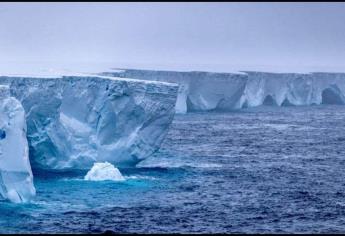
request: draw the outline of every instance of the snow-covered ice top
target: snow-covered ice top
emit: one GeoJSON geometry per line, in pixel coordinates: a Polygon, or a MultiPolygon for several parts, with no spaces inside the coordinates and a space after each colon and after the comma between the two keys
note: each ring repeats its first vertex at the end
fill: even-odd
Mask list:
{"type": "Polygon", "coordinates": [[[34,196],[36,192],[33,183],[33,177],[29,160],[29,154],[28,143],[26,137],[26,128],[25,113],[23,108],[18,100],[10,96],[10,91],[8,86],[0,86],[0,197],[17,203],[22,202],[26,202],[34,196]]]}
{"type": "Polygon", "coordinates": [[[94,164],[90,171],[85,175],[84,180],[93,181],[104,181],[108,180],[115,181],[124,181],[125,179],[117,168],[108,162],[103,162],[105,163],[94,163],[94,164]]]}
{"type": "Polygon", "coordinates": [[[189,72],[165,71],[127,69],[116,72],[106,72],[101,74],[110,76],[123,77],[128,77],[145,80],[154,80],[172,82],[180,84],[176,106],[176,112],[180,113],[184,113],[188,111],[210,111],[212,110],[223,111],[263,105],[283,106],[296,105],[316,105],[325,103],[338,104],[345,104],[345,73],[279,73],[257,72],[244,71],[241,73],[221,73],[193,71],[189,72]]]}

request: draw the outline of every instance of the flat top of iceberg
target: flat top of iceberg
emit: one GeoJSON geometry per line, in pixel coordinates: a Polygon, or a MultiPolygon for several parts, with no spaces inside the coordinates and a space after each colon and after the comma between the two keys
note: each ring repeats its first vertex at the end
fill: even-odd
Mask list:
{"type": "Polygon", "coordinates": [[[179,85],[170,82],[156,81],[145,81],[136,79],[128,78],[121,78],[106,76],[99,75],[100,72],[108,71],[119,72],[119,70],[115,70],[111,69],[111,66],[106,63],[78,63],[62,65],[60,64],[55,65],[51,63],[41,62],[37,62],[35,63],[29,63],[25,64],[21,63],[0,63],[0,76],[15,77],[37,78],[44,79],[60,79],[66,77],[91,77],[132,82],[137,82],[147,84],[158,84],[169,86],[177,86],[179,85]]]}
{"type": "Polygon", "coordinates": [[[135,82],[143,84],[153,84],[169,86],[178,86],[178,84],[169,82],[160,81],[142,80],[129,78],[115,77],[99,75],[92,74],[74,73],[65,73],[60,75],[30,74],[0,74],[0,78],[3,77],[18,77],[18,78],[22,77],[36,79],[61,79],[69,77],[88,78],[98,78],[112,80],[116,81],[120,81],[135,82]]]}
{"type": "Polygon", "coordinates": [[[303,74],[323,72],[328,73],[345,73],[345,67],[339,67],[321,66],[313,65],[315,66],[307,65],[294,66],[292,65],[260,65],[234,64],[230,62],[226,62],[223,64],[192,64],[188,63],[182,64],[166,64],[132,63],[128,64],[120,63],[115,63],[109,67],[115,70],[126,70],[123,68],[132,69],[151,70],[164,71],[187,72],[207,72],[222,73],[239,74],[243,74],[247,71],[263,72],[270,73],[286,73],[303,74]]]}
{"type": "Polygon", "coordinates": [[[180,69],[173,70],[171,69],[159,69],[155,68],[151,69],[145,68],[139,67],[141,68],[134,67],[136,68],[111,68],[111,70],[106,71],[109,72],[116,72],[118,73],[123,72],[127,70],[147,71],[151,71],[170,72],[174,72],[189,73],[193,72],[206,73],[221,73],[234,74],[245,75],[246,73],[242,71],[240,71],[232,70],[234,71],[228,70],[226,72],[214,71],[196,70],[192,70],[184,69],[186,70],[180,69]]]}
{"type": "Polygon", "coordinates": [[[155,69],[151,70],[147,69],[129,68],[124,68],[118,69],[116,68],[111,71],[104,72],[106,73],[110,73],[114,72],[115,73],[119,73],[129,71],[137,71],[155,72],[176,73],[203,73],[216,74],[245,75],[258,73],[263,74],[280,75],[278,74],[287,75],[302,75],[323,74],[345,74],[345,72],[282,72],[262,71],[249,71],[227,72],[222,72],[202,71],[181,71],[163,70],[159,70],[155,69]]]}
{"type": "MultiPolygon", "coordinates": [[[[0,62],[0,76],[26,77],[39,78],[60,78],[64,76],[96,76],[103,72],[120,72],[131,69],[140,70],[162,71],[171,72],[200,72],[217,73],[244,74],[248,72],[277,73],[305,74],[316,73],[345,73],[345,68],[312,66],[281,66],[259,65],[234,65],[230,63],[220,64],[178,64],[174,63],[168,64],[132,63],[102,62],[76,62],[72,63],[50,62],[32,62],[28,63],[12,62],[0,62]]],[[[157,81],[153,83],[163,83],[157,81]]],[[[122,81],[125,78],[121,78],[122,81]]]]}
{"type": "Polygon", "coordinates": [[[178,84],[169,82],[157,81],[145,80],[147,81],[137,79],[127,78],[113,77],[109,76],[93,75],[91,76],[101,78],[113,80],[118,80],[132,82],[136,81],[137,82],[143,83],[143,82],[147,84],[163,84],[167,86],[178,86],[178,84]]]}

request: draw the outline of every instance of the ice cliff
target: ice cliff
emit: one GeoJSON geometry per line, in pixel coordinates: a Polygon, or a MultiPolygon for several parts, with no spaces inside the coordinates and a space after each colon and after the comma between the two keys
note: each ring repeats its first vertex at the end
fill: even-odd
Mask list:
{"type": "Polygon", "coordinates": [[[111,72],[104,72],[103,75],[122,77],[127,77],[145,80],[153,80],[173,82],[180,84],[176,106],[176,113],[184,113],[192,111],[227,111],[249,107],[254,107],[263,105],[276,106],[288,106],[330,104],[345,104],[345,73],[278,73],[256,72],[223,73],[201,72],[187,72],[165,71],[125,69],[111,72]]]}
{"type": "MultiPolygon", "coordinates": [[[[27,136],[30,153],[30,159],[33,169],[90,169],[94,162],[108,162],[120,167],[134,165],[150,155],[158,149],[168,130],[173,118],[178,86],[171,83],[143,81],[120,78],[113,78],[98,76],[64,76],[56,78],[46,78],[12,77],[0,76],[0,84],[9,86],[12,98],[8,101],[1,99],[2,106],[10,107],[13,111],[18,113],[18,117],[13,121],[18,130],[15,135],[22,138],[11,146],[0,144],[3,151],[24,152],[9,156],[6,154],[4,158],[17,158],[10,167],[7,161],[0,162],[3,170],[19,171],[27,166],[26,142],[24,138],[25,134],[19,132],[25,126],[24,111],[27,125],[27,136]],[[20,110],[21,105],[24,110],[20,110]]],[[[6,133],[6,140],[11,140],[10,133],[6,133]]],[[[25,168],[27,176],[31,176],[31,172],[25,168]]],[[[2,110],[2,116],[8,114],[2,110]]],[[[0,137],[4,136],[1,130],[0,137]]]]}
{"type": "Polygon", "coordinates": [[[26,129],[25,112],[20,102],[10,95],[9,87],[0,85],[0,197],[17,203],[21,202],[25,202],[35,195],[35,189],[33,183],[33,176],[29,160],[29,149],[26,137],[26,129]]]}

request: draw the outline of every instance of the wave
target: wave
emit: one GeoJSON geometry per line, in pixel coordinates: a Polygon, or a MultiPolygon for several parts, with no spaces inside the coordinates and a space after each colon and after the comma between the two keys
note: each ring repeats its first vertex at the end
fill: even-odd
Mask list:
{"type": "Polygon", "coordinates": [[[168,168],[166,169],[173,168],[197,168],[206,169],[211,168],[209,169],[218,168],[222,168],[223,166],[219,164],[213,163],[182,163],[174,162],[176,163],[166,162],[158,162],[156,163],[151,163],[143,164],[139,163],[137,166],[137,167],[142,168],[168,168]]]}

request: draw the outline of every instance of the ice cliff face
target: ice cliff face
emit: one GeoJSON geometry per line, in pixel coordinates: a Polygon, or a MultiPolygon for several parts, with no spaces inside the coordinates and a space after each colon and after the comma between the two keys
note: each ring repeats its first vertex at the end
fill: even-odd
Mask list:
{"type": "Polygon", "coordinates": [[[25,110],[27,126],[27,137],[29,142],[30,158],[33,168],[48,169],[90,169],[94,162],[103,162],[107,161],[120,167],[134,165],[157,150],[166,134],[173,118],[178,86],[174,84],[102,77],[89,77],[67,76],[59,78],[41,78],[7,77],[2,76],[0,80],[0,84],[8,85],[13,96],[21,103],[25,110]]]}
{"type": "Polygon", "coordinates": [[[299,105],[309,105],[332,104],[345,104],[345,74],[339,73],[321,73],[299,74],[283,74],[248,72],[248,80],[247,85],[241,98],[240,107],[252,107],[262,105],[284,106],[299,105]]]}
{"type": "Polygon", "coordinates": [[[9,87],[5,86],[0,86],[0,197],[17,203],[21,202],[25,202],[35,195],[35,189],[33,183],[33,177],[29,160],[29,152],[28,143],[26,137],[26,129],[25,112],[20,102],[10,95],[9,87]]]}
{"type": "Polygon", "coordinates": [[[345,104],[345,73],[310,73],[306,74],[288,73],[243,72],[239,73],[184,72],[165,71],[135,70],[130,69],[102,73],[108,75],[122,77],[128,77],[146,80],[154,80],[174,82],[180,85],[176,108],[176,113],[183,113],[193,111],[227,111],[235,109],[265,105],[276,106],[335,104],[345,104]]]}

